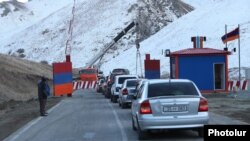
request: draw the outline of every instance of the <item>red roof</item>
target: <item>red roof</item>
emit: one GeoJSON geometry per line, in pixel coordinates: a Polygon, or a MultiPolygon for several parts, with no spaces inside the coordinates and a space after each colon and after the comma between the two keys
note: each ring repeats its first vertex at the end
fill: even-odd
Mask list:
{"type": "Polygon", "coordinates": [[[228,51],[221,50],[217,49],[207,48],[187,48],[189,49],[185,49],[177,51],[171,53],[171,56],[186,55],[205,55],[222,54],[227,55],[225,54],[230,54],[230,52],[228,51]]]}

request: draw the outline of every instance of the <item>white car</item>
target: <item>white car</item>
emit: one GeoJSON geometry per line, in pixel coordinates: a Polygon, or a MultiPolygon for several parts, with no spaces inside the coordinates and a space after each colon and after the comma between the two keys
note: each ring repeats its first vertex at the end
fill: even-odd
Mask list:
{"type": "Polygon", "coordinates": [[[136,85],[138,84],[139,80],[137,79],[126,79],[122,85],[120,90],[119,93],[119,97],[118,99],[119,105],[121,108],[125,108],[126,106],[131,105],[132,101],[134,98],[136,91],[136,85]]]}
{"type": "Polygon", "coordinates": [[[167,80],[159,79],[157,80],[148,80],[144,81],[142,85],[138,89],[135,99],[132,104],[132,126],[134,130],[137,130],[139,139],[145,139],[145,133],[147,130],[162,129],[193,129],[197,131],[199,136],[203,136],[203,126],[208,123],[209,118],[208,111],[208,103],[206,99],[201,94],[197,87],[192,81],[183,79],[173,79],[167,80]]]}
{"type": "Polygon", "coordinates": [[[119,76],[115,76],[114,83],[111,88],[111,95],[110,99],[111,97],[111,102],[117,102],[117,101],[119,94],[119,90],[120,90],[123,83],[126,79],[138,79],[138,76],[136,75],[117,75],[119,76]]]}

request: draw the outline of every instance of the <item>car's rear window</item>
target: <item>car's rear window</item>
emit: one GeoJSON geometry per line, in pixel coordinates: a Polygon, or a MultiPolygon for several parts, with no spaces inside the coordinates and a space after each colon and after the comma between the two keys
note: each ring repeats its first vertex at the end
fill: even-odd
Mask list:
{"type": "Polygon", "coordinates": [[[129,74],[129,70],[125,69],[115,69],[111,72],[113,73],[124,74],[129,74]]]}
{"type": "Polygon", "coordinates": [[[111,74],[110,80],[111,78],[111,83],[113,83],[115,78],[115,76],[122,75],[120,74],[111,74]]]}
{"type": "Polygon", "coordinates": [[[123,84],[123,82],[127,79],[135,79],[135,77],[120,77],[119,79],[118,77],[118,82],[119,84],[123,84]]]}
{"type": "Polygon", "coordinates": [[[127,87],[135,87],[138,83],[138,81],[136,80],[130,80],[128,81],[127,82],[127,87]]]}
{"type": "Polygon", "coordinates": [[[195,87],[192,83],[188,82],[181,82],[175,83],[171,82],[169,83],[162,83],[150,84],[148,88],[148,97],[168,96],[181,95],[198,95],[198,93],[195,87]]]}

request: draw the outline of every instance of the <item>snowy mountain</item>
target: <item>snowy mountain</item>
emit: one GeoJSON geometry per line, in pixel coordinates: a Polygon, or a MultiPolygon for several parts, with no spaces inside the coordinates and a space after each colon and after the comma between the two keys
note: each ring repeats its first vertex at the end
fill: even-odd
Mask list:
{"type": "MultiPolygon", "coordinates": [[[[1,24],[0,35],[4,39],[0,41],[1,47],[0,52],[6,54],[17,56],[27,59],[34,60],[38,62],[45,61],[51,63],[65,60],[65,46],[68,35],[69,22],[72,16],[71,12],[73,4],[73,1],[65,0],[60,0],[60,2],[48,0],[33,0],[23,5],[27,10],[14,11],[5,16],[1,17],[0,24],[1,24]],[[19,20],[21,16],[23,20],[19,20]]],[[[125,27],[136,18],[137,0],[96,0],[92,1],[86,0],[76,0],[76,4],[75,17],[73,27],[73,36],[71,58],[74,67],[84,67],[86,62],[104,48],[105,44],[107,44],[125,27]]],[[[146,7],[144,11],[150,10],[146,16],[151,18],[146,27],[151,31],[143,37],[146,38],[159,30],[169,23],[169,22],[164,23],[164,21],[172,21],[192,10],[190,6],[175,0],[161,0],[157,2],[153,0],[141,0],[146,7]],[[159,20],[162,24],[159,25],[155,24],[157,20],[152,18],[158,16],[154,13],[160,14],[159,20]]],[[[105,55],[102,61],[104,63],[110,61],[124,51],[134,46],[135,38],[135,29],[133,29],[115,46],[105,55]]],[[[144,19],[145,17],[140,18],[144,19]]]]}
{"type": "Polygon", "coordinates": [[[0,5],[0,38],[2,39],[6,39],[15,34],[36,23],[40,21],[44,18],[48,16],[52,13],[72,3],[71,1],[67,0],[54,1],[48,0],[33,0],[27,3],[21,3],[15,0],[11,0],[13,1],[9,1],[1,2],[0,5]]]}
{"type": "MultiPolygon", "coordinates": [[[[162,50],[169,49],[173,52],[179,50],[188,48],[192,48],[193,45],[191,41],[191,36],[206,36],[208,40],[204,43],[204,47],[219,49],[223,50],[225,46],[220,38],[225,34],[225,24],[227,24],[227,30],[228,32],[238,27],[238,24],[240,24],[240,31],[241,53],[241,67],[250,67],[250,62],[249,64],[250,56],[250,48],[248,47],[250,43],[250,15],[245,13],[250,13],[250,1],[246,0],[241,0],[237,1],[231,0],[185,0],[184,1],[193,6],[195,10],[183,16],[170,24],[161,30],[157,33],[141,43],[141,47],[140,50],[143,61],[145,58],[145,54],[150,53],[152,59],[161,59],[161,72],[165,73],[169,72],[169,59],[162,54],[162,50]]],[[[124,67],[128,68],[135,73],[136,55],[136,48],[131,48],[119,56],[115,58],[111,61],[106,63],[101,68],[107,71],[109,71],[105,68],[124,67]]],[[[228,43],[229,51],[236,47],[236,52],[233,52],[229,57],[229,68],[233,68],[238,67],[238,41],[236,40],[228,43]]]]}
{"type": "MultiPolygon", "coordinates": [[[[250,51],[247,46],[249,42],[250,34],[250,20],[249,12],[250,2],[247,0],[240,0],[236,2],[232,0],[182,0],[196,9],[186,15],[192,8],[183,3],[176,3],[176,0],[161,0],[157,1],[151,0],[142,0],[140,23],[142,28],[140,32],[143,40],[140,50],[143,61],[146,53],[150,53],[152,58],[161,59],[161,72],[165,74],[169,71],[169,59],[163,56],[162,51],[168,49],[175,51],[192,47],[191,36],[206,36],[207,40],[204,44],[205,47],[220,49],[225,47],[221,40],[221,36],[225,34],[225,25],[226,23],[228,32],[236,28],[240,23],[241,57],[241,67],[250,67],[248,60],[250,51]],[[148,37],[156,32],[158,32],[149,38],[148,37]]],[[[72,16],[71,12],[74,1],[64,0],[58,2],[47,0],[33,0],[23,5],[25,8],[18,10],[12,7],[12,11],[5,16],[0,16],[0,29],[1,45],[0,52],[3,53],[22,57],[39,62],[46,61],[50,63],[65,60],[65,45],[67,38],[67,32],[69,25],[69,21],[72,16]]],[[[132,21],[136,19],[137,5],[137,0],[97,0],[93,1],[85,0],[77,0],[76,6],[71,57],[72,57],[73,67],[81,67],[86,65],[85,63],[103,49],[105,45],[111,41],[120,31],[132,21]]],[[[124,67],[129,69],[132,73],[136,73],[136,69],[135,29],[133,29],[125,36],[105,55],[101,61],[102,65],[101,68],[107,75],[111,69],[119,67],[124,67]]],[[[229,58],[229,68],[234,68],[238,67],[238,42],[236,40],[229,42],[228,46],[231,51],[234,47],[237,51],[232,53],[229,58]]],[[[0,13],[1,15],[6,7],[0,6],[0,13]]]]}

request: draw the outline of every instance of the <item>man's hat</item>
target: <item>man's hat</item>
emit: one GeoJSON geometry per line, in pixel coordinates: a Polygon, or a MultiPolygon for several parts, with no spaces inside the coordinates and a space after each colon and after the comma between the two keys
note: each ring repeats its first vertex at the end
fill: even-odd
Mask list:
{"type": "Polygon", "coordinates": [[[46,81],[47,79],[47,77],[46,79],[43,75],[41,79],[42,81],[46,81]]]}

